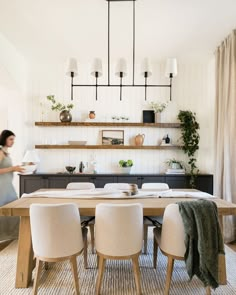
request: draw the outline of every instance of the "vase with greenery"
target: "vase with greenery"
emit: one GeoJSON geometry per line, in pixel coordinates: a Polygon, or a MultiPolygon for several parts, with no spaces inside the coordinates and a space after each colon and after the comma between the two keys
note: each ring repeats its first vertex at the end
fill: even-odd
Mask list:
{"type": "Polygon", "coordinates": [[[150,104],[149,104],[153,111],[154,111],[155,115],[155,123],[157,123],[161,122],[161,113],[164,111],[168,104],[168,102],[165,103],[161,102],[157,102],[151,101],[150,104]]]}
{"type": "Polygon", "coordinates": [[[122,173],[130,173],[131,169],[133,165],[133,161],[131,160],[126,160],[128,161],[122,160],[119,161],[119,166],[122,173]]]}
{"type": "Polygon", "coordinates": [[[180,110],[177,118],[180,120],[181,136],[181,137],[183,144],[182,148],[185,153],[187,154],[188,158],[188,163],[190,167],[190,185],[193,189],[196,186],[195,181],[196,181],[196,177],[199,171],[199,170],[196,164],[197,160],[195,155],[196,153],[199,148],[199,143],[200,137],[198,132],[199,128],[199,124],[196,119],[196,114],[190,111],[186,111],[180,110]]]}
{"type": "Polygon", "coordinates": [[[166,160],[165,164],[166,163],[171,169],[184,169],[184,165],[182,161],[177,160],[174,158],[170,159],[166,160]]]}
{"type": "Polygon", "coordinates": [[[47,98],[52,104],[51,109],[55,111],[60,111],[60,118],[61,122],[71,122],[72,120],[72,116],[70,112],[74,105],[72,104],[65,105],[59,102],[57,102],[54,95],[48,95],[47,98]]]}

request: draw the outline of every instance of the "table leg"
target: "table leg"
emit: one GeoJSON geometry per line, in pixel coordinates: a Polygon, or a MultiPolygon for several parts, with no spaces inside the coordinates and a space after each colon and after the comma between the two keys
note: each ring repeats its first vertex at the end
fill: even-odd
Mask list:
{"type": "MultiPolygon", "coordinates": [[[[227,281],[226,266],[225,255],[219,254],[218,257],[218,276],[219,284],[224,285],[228,284],[227,283],[227,281]]],[[[218,216],[221,230],[222,236],[224,239],[223,230],[223,217],[222,215],[218,216]]]]}
{"type": "Polygon", "coordinates": [[[18,246],[17,263],[16,276],[15,287],[18,288],[27,288],[32,279],[33,259],[33,254],[31,237],[30,222],[30,218],[31,217],[27,216],[25,217],[21,217],[20,226],[19,237],[18,246]]]}

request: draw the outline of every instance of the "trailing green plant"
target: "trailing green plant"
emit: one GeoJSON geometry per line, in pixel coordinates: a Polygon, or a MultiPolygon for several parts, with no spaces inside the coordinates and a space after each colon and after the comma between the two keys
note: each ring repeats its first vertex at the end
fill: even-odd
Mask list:
{"type": "Polygon", "coordinates": [[[47,101],[48,99],[52,104],[51,109],[57,111],[62,111],[64,110],[69,111],[75,106],[72,104],[65,105],[59,102],[57,102],[54,95],[48,95],[47,97],[47,101]]]}
{"type": "Polygon", "coordinates": [[[131,160],[123,161],[125,160],[120,160],[119,162],[119,166],[122,167],[132,167],[133,165],[133,161],[131,160]]]}
{"type": "Polygon", "coordinates": [[[192,188],[195,187],[195,183],[196,177],[199,171],[199,170],[196,164],[197,158],[196,160],[195,154],[196,152],[199,148],[199,143],[200,137],[198,131],[200,129],[199,124],[196,120],[196,114],[190,111],[186,111],[180,110],[177,118],[180,120],[181,136],[183,143],[182,150],[187,154],[188,158],[188,163],[190,167],[190,185],[192,188]]]}

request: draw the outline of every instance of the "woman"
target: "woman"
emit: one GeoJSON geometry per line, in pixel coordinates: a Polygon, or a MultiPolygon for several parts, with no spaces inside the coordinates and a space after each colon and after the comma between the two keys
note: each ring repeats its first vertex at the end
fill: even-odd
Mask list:
{"type": "MultiPolygon", "coordinates": [[[[25,170],[20,166],[12,166],[12,162],[8,152],[8,148],[12,147],[14,143],[15,137],[14,133],[8,130],[4,130],[0,135],[0,207],[17,199],[17,195],[12,183],[13,177],[13,172],[22,172],[25,170]]],[[[19,219],[18,217],[10,217],[0,216],[0,241],[12,239],[16,239],[18,237],[19,219]]]]}

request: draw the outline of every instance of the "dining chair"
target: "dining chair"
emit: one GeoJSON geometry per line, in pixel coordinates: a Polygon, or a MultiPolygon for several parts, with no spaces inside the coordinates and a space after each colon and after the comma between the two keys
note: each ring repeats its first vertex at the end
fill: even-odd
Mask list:
{"type": "Polygon", "coordinates": [[[130,190],[131,188],[129,183],[108,183],[104,185],[104,189],[109,190],[130,190]]]}
{"type": "Polygon", "coordinates": [[[77,206],[72,203],[67,203],[65,204],[32,204],[30,207],[30,223],[33,249],[36,260],[36,273],[33,288],[33,294],[37,294],[38,287],[40,278],[40,274],[43,262],[55,262],[69,260],[70,262],[73,274],[73,281],[76,294],[79,294],[79,285],[78,278],[76,257],[82,252],[84,247],[83,238],[80,221],[80,215],[77,206]]]}
{"type": "MultiPolygon", "coordinates": [[[[184,260],[184,257],[186,249],[184,241],[185,241],[185,232],[183,223],[182,218],[179,212],[179,208],[178,204],[170,204],[166,207],[163,218],[163,223],[161,228],[154,228],[153,233],[154,233],[153,256],[153,267],[156,268],[157,266],[157,258],[158,246],[162,253],[168,258],[167,269],[167,273],[166,278],[164,295],[169,295],[171,281],[174,263],[175,260],[184,260]]],[[[211,294],[211,290],[210,287],[206,287],[206,294],[211,294]]]]}
{"type": "MultiPolygon", "coordinates": [[[[159,223],[161,226],[162,222],[162,217],[158,216],[152,216],[148,217],[144,217],[144,254],[147,254],[147,250],[148,232],[148,227],[153,226],[154,226],[153,222],[152,221],[159,223]]],[[[166,183],[143,183],[142,185],[142,189],[159,190],[168,190],[169,188],[168,184],[166,183]]]]}
{"type": "Polygon", "coordinates": [[[138,259],[142,249],[143,229],[143,210],[141,204],[109,204],[101,203],[96,206],[96,227],[95,240],[96,248],[99,259],[98,272],[96,284],[96,295],[99,295],[102,283],[103,274],[104,272],[106,259],[113,259],[118,260],[131,259],[133,264],[133,268],[135,279],[137,294],[140,295],[141,293],[140,272],[138,259]]]}
{"type": "MultiPolygon", "coordinates": [[[[79,190],[84,190],[95,189],[95,185],[93,183],[89,182],[70,182],[72,183],[68,183],[66,189],[69,189],[74,190],[72,189],[79,190]]],[[[91,216],[81,216],[81,222],[85,222],[88,221],[88,226],[90,231],[91,243],[91,250],[93,254],[95,253],[94,240],[94,226],[95,222],[93,217],[93,219],[91,219],[91,216]]],[[[86,260],[87,262],[87,259],[86,260]]]]}

